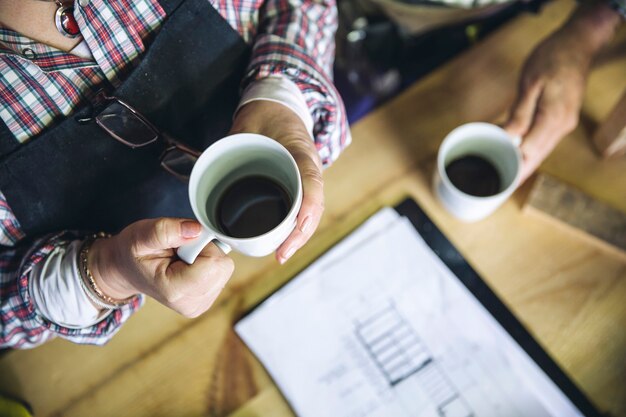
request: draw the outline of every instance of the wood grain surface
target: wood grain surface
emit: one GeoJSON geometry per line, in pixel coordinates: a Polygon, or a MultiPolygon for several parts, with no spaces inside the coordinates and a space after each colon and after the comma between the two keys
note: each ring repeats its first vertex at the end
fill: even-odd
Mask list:
{"type": "Polygon", "coordinates": [[[536,216],[544,219],[549,222],[551,226],[564,228],[574,236],[587,241],[619,257],[626,263],[626,214],[597,200],[569,185],[549,175],[540,174],[534,181],[528,198],[524,206],[525,212],[532,216],[536,216]]]}
{"type": "Polygon", "coordinates": [[[600,125],[593,136],[592,140],[598,152],[605,158],[621,156],[626,154],[626,91],[623,96],[606,119],[600,125]]]}
{"type": "MultiPolygon", "coordinates": [[[[271,258],[253,259],[233,254],[237,271],[212,309],[200,318],[187,320],[150,300],[105,348],[78,346],[59,339],[31,351],[13,351],[0,358],[0,390],[21,396],[32,404],[38,416],[252,416],[292,416],[290,409],[260,364],[232,332],[235,321],[380,208],[398,202],[411,195],[537,339],[601,410],[626,417],[624,385],[626,378],[626,267],[625,263],[566,233],[522,214],[521,205],[529,190],[525,185],[491,217],[473,224],[460,223],[443,211],[430,192],[431,165],[438,146],[446,133],[465,121],[501,121],[515,94],[520,65],[536,43],[561,23],[575,3],[563,0],[551,3],[539,16],[523,15],[353,126],[354,143],[325,175],[326,212],[314,239],[282,267],[271,258]]],[[[626,210],[626,161],[622,159],[603,161],[593,152],[589,137],[598,123],[606,118],[626,87],[625,31],[599,60],[590,78],[580,126],[559,145],[541,169],[622,210],[626,210]]]]}

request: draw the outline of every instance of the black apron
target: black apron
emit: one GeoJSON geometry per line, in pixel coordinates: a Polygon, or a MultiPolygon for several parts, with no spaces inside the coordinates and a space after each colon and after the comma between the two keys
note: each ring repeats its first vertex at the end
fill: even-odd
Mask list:
{"type": "MultiPolygon", "coordinates": [[[[159,156],[163,149],[161,141],[139,149],[132,149],[110,137],[96,123],[80,124],[76,120],[88,114],[89,105],[22,145],[18,143],[2,122],[0,128],[0,188],[25,233],[32,236],[68,229],[99,230],[114,232],[139,219],[164,216],[193,217],[187,194],[187,185],[166,172],[160,167],[159,156]]],[[[239,100],[239,85],[249,59],[250,49],[240,36],[206,0],[159,0],[167,15],[165,22],[133,71],[113,94],[130,104],[160,129],[196,149],[202,150],[227,133],[231,125],[233,113],[239,100]]]]}

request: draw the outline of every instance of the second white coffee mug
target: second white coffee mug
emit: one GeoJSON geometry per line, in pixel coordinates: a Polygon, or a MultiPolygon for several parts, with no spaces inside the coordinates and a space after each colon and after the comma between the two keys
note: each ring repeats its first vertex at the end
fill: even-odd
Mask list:
{"type": "Polygon", "coordinates": [[[178,249],[177,254],[185,262],[191,264],[207,244],[212,241],[226,253],[232,249],[249,256],[259,257],[268,255],[276,250],[286,239],[294,229],[302,201],[302,187],[300,174],[295,161],[287,149],[273,139],[257,134],[242,133],[229,136],[219,140],[204,151],[194,166],[189,181],[189,198],[194,214],[203,227],[201,236],[178,249]],[[278,226],[264,234],[248,238],[237,238],[221,233],[213,214],[216,202],[214,197],[235,181],[244,177],[257,175],[270,178],[282,185],[291,198],[292,203],[287,215],[278,226]]]}
{"type": "Polygon", "coordinates": [[[477,122],[466,124],[458,127],[448,134],[440,146],[437,158],[437,164],[433,178],[433,190],[442,205],[453,215],[461,220],[469,222],[481,220],[489,215],[499,207],[515,190],[519,184],[520,180],[522,164],[522,155],[519,148],[520,138],[511,136],[504,130],[498,126],[488,123],[477,122]],[[500,178],[500,188],[497,193],[484,197],[480,197],[468,194],[457,188],[451,181],[446,172],[446,167],[453,161],[466,155],[474,155],[486,159],[497,171],[500,178]]]}

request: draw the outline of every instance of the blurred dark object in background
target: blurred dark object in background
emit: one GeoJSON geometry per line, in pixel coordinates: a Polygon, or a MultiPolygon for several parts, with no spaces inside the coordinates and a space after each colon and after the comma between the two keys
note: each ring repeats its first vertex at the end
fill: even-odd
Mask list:
{"type": "Polygon", "coordinates": [[[521,0],[502,3],[494,3],[468,8],[457,7],[420,0],[338,0],[339,26],[337,33],[337,51],[335,65],[335,82],[345,102],[349,121],[353,123],[418,79],[486,36],[518,14],[526,12],[536,13],[547,0],[521,0]]]}

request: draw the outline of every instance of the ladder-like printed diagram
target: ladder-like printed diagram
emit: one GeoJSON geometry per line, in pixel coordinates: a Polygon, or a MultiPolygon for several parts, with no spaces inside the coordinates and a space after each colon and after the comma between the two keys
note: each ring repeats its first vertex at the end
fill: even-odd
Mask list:
{"type": "Polygon", "coordinates": [[[410,378],[415,379],[426,394],[434,404],[440,416],[445,417],[470,417],[474,415],[467,404],[458,391],[436,362],[416,332],[398,311],[392,302],[363,318],[355,320],[355,326],[356,336],[382,373],[392,388],[410,378]]]}

